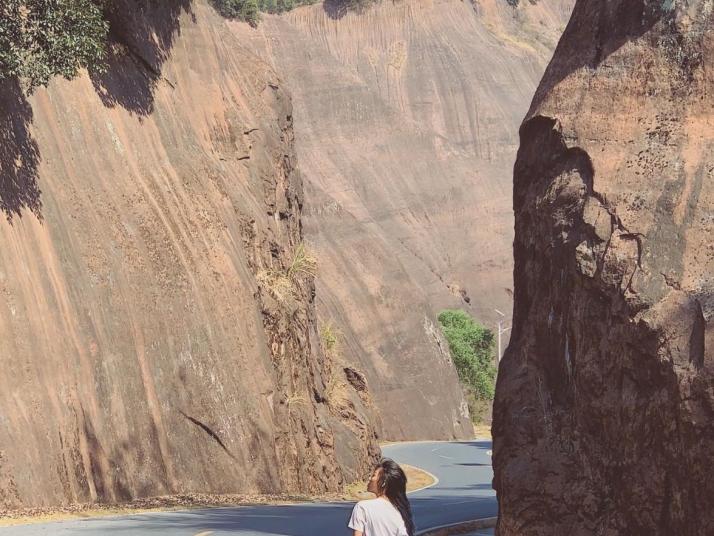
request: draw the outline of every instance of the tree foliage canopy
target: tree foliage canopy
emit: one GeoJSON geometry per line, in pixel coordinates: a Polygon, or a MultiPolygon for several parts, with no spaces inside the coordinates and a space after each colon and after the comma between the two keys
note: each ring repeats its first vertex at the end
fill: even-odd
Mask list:
{"type": "Polygon", "coordinates": [[[219,13],[225,17],[237,19],[249,22],[252,26],[256,26],[260,19],[259,12],[259,0],[212,0],[212,4],[219,13]]]}
{"type": "Polygon", "coordinates": [[[45,85],[54,76],[59,75],[71,79],[81,67],[101,66],[105,60],[108,24],[104,18],[101,5],[93,0],[4,0],[0,5],[0,78],[19,78],[28,92],[40,85],[45,85]]]}

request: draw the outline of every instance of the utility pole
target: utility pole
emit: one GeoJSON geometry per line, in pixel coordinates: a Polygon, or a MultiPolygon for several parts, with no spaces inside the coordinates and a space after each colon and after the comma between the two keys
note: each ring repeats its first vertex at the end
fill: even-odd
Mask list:
{"type": "Polygon", "coordinates": [[[504,318],[505,320],[506,315],[497,309],[493,310],[498,313],[501,317],[498,321],[498,344],[497,363],[497,367],[500,362],[502,355],[502,334],[507,332],[512,327],[503,328],[504,318]]]}

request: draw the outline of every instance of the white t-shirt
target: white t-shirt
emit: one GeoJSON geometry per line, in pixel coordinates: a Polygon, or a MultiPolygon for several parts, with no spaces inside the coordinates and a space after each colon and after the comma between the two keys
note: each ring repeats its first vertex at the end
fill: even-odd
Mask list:
{"type": "Polygon", "coordinates": [[[398,510],[394,507],[390,501],[385,498],[376,498],[358,502],[353,509],[352,515],[348,524],[349,528],[360,531],[366,536],[408,536],[404,522],[398,510]]]}

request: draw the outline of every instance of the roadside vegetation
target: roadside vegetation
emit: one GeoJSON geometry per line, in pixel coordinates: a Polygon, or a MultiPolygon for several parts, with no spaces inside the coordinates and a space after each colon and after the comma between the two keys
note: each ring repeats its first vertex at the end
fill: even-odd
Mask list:
{"type": "Polygon", "coordinates": [[[462,310],[444,310],[439,314],[438,319],[448,343],[451,356],[464,389],[472,419],[475,424],[481,423],[488,418],[495,391],[496,366],[495,361],[495,339],[492,331],[478,323],[466,312],[462,310]]]}

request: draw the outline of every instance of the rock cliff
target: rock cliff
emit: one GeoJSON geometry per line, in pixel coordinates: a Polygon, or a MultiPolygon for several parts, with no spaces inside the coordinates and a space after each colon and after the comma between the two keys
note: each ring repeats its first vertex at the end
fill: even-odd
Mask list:
{"type": "Polygon", "coordinates": [[[576,535],[710,535],[714,526],[714,231],[714,74],[714,18],[711,1],[624,1],[578,0],[571,20],[542,81],[520,131],[521,143],[514,172],[515,250],[515,301],[513,338],[500,369],[495,408],[495,480],[500,506],[500,536],[561,534],[576,535]]]}
{"type": "Polygon", "coordinates": [[[27,101],[13,84],[5,81],[0,104],[1,154],[0,301],[0,509],[96,501],[118,501],[134,497],[194,491],[257,493],[334,490],[363,473],[378,454],[369,392],[323,352],[316,325],[314,280],[307,266],[300,269],[303,187],[296,165],[291,101],[273,70],[246,50],[205,2],[146,3],[126,1],[112,15],[112,55],[108,73],[56,81],[27,101]]]}
{"type": "Polygon", "coordinates": [[[493,328],[497,309],[510,313],[512,221],[510,184],[517,143],[517,129],[572,7],[572,0],[549,0],[512,7],[504,0],[481,0],[474,3],[451,0],[384,2],[360,14],[339,12],[333,2],[301,8],[281,16],[267,16],[257,31],[235,24],[235,31],[284,78],[293,95],[297,154],[306,180],[305,232],[320,261],[317,283],[318,314],[323,323],[333,323],[344,335],[343,358],[365,373],[382,418],[382,437],[389,439],[463,438],[471,434],[468,413],[435,317],[442,308],[463,308],[493,328]]]}
{"type": "Polygon", "coordinates": [[[494,320],[492,308],[510,311],[512,216],[509,184],[517,128],[570,10],[572,0],[543,0],[512,7],[505,0],[385,2],[361,14],[344,13],[331,1],[266,18],[258,29],[219,18],[205,0],[160,2],[124,0],[111,3],[111,53],[108,71],[54,82],[28,99],[7,80],[0,91],[0,207],[5,217],[0,230],[0,508],[53,505],[195,491],[260,492],[333,490],[362,474],[378,453],[376,438],[460,438],[470,435],[469,417],[446,346],[434,321],[444,307],[465,307],[486,324],[494,320]],[[343,334],[337,347],[326,347],[322,327],[343,334]],[[317,260],[316,268],[302,246],[306,242],[317,260]]]}

